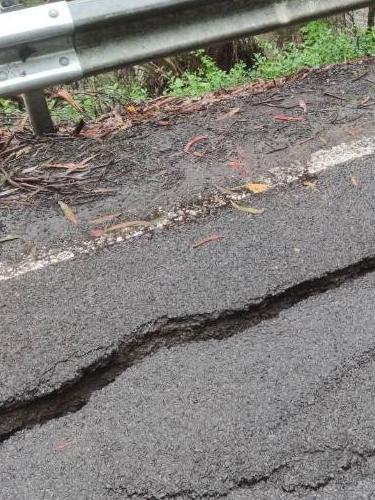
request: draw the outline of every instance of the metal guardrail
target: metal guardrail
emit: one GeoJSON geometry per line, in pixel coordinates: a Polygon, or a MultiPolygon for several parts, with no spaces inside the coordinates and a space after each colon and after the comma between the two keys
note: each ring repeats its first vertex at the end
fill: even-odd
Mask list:
{"type": "MultiPolygon", "coordinates": [[[[342,11],[368,6],[373,0],[74,0],[70,2],[62,1],[7,13],[0,15],[0,97],[18,94],[40,95],[40,90],[58,84],[72,81],[91,75],[130,64],[138,63],[226,40],[263,32],[342,11]]],[[[41,133],[50,128],[37,119],[34,105],[28,107],[35,132],[41,133]]]]}
{"type": "MultiPolygon", "coordinates": [[[[33,129],[36,133],[48,133],[54,131],[54,126],[48,107],[46,99],[45,99],[43,90],[34,90],[26,94],[23,94],[23,100],[31,122],[33,129]]],[[[25,8],[21,0],[0,0],[0,13],[9,12],[19,10],[25,8]]]]}

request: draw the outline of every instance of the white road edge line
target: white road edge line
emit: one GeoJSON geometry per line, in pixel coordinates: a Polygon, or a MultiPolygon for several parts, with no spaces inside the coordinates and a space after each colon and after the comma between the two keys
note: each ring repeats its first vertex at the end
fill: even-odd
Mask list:
{"type": "MultiPolygon", "coordinates": [[[[366,137],[354,142],[341,144],[328,149],[323,149],[313,153],[309,163],[304,165],[295,163],[287,169],[283,168],[276,168],[270,171],[271,177],[266,179],[271,188],[298,180],[301,176],[307,173],[312,175],[320,173],[330,168],[346,164],[351,161],[371,155],[375,153],[375,139],[366,137]]],[[[101,237],[96,240],[88,241],[72,245],[64,250],[48,249],[41,251],[37,259],[28,258],[21,262],[14,265],[0,263],[0,281],[7,281],[28,273],[37,271],[53,265],[72,260],[82,254],[93,254],[100,249],[112,246],[127,240],[133,239],[143,235],[145,231],[140,230],[124,236],[101,237]]],[[[186,215],[192,219],[203,213],[196,210],[186,210],[177,209],[166,214],[165,218],[159,220],[150,230],[168,226],[179,220],[186,215]]],[[[226,205],[226,201],[218,196],[213,205],[218,206],[226,205]]],[[[235,194],[232,197],[238,199],[247,196],[235,194]]]]}

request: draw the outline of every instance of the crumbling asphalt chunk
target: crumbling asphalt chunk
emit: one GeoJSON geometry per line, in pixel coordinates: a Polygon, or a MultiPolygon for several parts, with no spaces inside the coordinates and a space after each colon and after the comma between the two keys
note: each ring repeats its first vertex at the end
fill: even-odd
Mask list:
{"type": "MultiPolygon", "coordinates": [[[[111,371],[107,366],[120,366],[120,374],[128,364],[127,356],[134,348],[141,359],[158,344],[158,338],[166,338],[174,332],[173,342],[206,336],[201,327],[211,323],[217,327],[223,319],[239,314],[249,314],[249,322],[271,313],[273,299],[281,310],[285,292],[289,308],[294,296],[298,300],[325,287],[337,286],[335,282],[372,270],[374,255],[372,209],[375,180],[371,159],[352,162],[347,176],[342,175],[344,167],[338,167],[320,178],[316,192],[297,186],[262,196],[262,205],[266,210],[260,217],[253,217],[233,211],[218,212],[189,226],[157,234],[150,240],[141,239],[117,248],[1,283],[2,339],[1,366],[1,408],[4,423],[6,414],[13,423],[13,429],[4,424],[3,435],[21,426],[13,412],[22,406],[24,414],[28,404],[44,401],[50,409],[47,419],[70,408],[62,393],[72,394],[77,389],[73,407],[80,407],[94,391],[118,375],[115,368],[111,371]],[[224,236],[223,241],[194,250],[193,243],[214,232],[224,236]],[[360,178],[363,186],[360,190],[354,188],[350,181],[352,173],[360,178]],[[91,378],[94,383],[85,391],[78,388],[91,378]],[[59,410],[52,404],[51,396],[61,403],[59,410]]],[[[38,410],[29,420],[36,422],[44,416],[38,410]]]]}

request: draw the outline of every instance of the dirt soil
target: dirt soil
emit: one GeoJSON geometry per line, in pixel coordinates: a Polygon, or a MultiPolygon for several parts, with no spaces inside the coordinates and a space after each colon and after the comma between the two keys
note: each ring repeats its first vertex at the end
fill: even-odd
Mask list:
{"type": "Polygon", "coordinates": [[[104,132],[101,139],[62,134],[52,138],[36,139],[26,134],[15,134],[13,141],[0,154],[3,183],[0,187],[0,238],[10,234],[18,234],[23,238],[0,246],[1,261],[18,259],[47,245],[58,247],[68,240],[88,237],[89,221],[109,213],[121,213],[119,220],[150,219],[181,206],[197,207],[224,189],[249,182],[275,178],[279,167],[301,170],[315,151],[374,134],[375,84],[374,60],[367,60],[351,64],[311,71],[304,77],[256,95],[252,93],[250,87],[185,101],[174,107],[169,99],[156,101],[146,114],[142,108],[127,111],[129,118],[117,115],[118,122],[113,133],[104,132]],[[73,208],[81,224],[70,224],[61,212],[58,201],[63,201],[73,208]],[[62,167],[68,164],[73,164],[71,173],[62,167]],[[130,126],[129,116],[136,123],[130,126]]]}

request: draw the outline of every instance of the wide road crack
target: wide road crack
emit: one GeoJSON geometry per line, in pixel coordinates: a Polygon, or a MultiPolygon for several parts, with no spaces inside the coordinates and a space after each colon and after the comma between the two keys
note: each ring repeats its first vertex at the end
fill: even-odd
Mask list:
{"type": "Polygon", "coordinates": [[[214,313],[175,318],[162,317],[139,328],[110,351],[105,353],[89,366],[84,368],[60,388],[50,394],[7,405],[0,408],[0,443],[18,431],[79,410],[88,403],[92,394],[111,383],[131,366],[142,361],[160,349],[200,341],[228,338],[262,322],[275,317],[282,311],[290,308],[298,303],[311,297],[336,288],[347,282],[361,277],[375,270],[375,257],[369,257],[345,268],[302,282],[279,293],[255,300],[245,308],[220,311],[214,313]]]}

